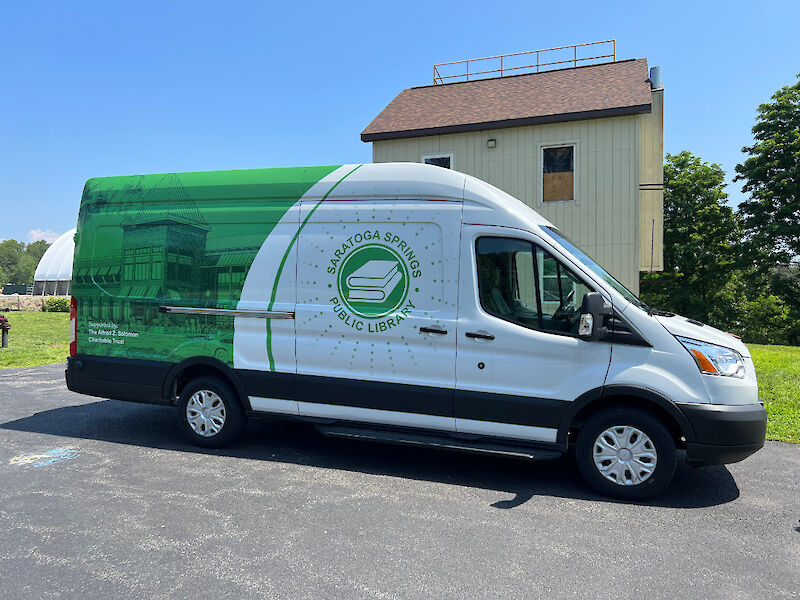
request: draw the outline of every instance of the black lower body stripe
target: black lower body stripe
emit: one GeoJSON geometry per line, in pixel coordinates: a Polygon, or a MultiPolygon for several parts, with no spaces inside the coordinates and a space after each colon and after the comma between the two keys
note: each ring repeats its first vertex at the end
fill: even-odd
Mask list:
{"type": "MultiPolygon", "coordinates": [[[[571,402],[567,401],[416,385],[299,374],[237,369],[233,370],[224,367],[235,381],[238,390],[248,396],[373,409],[519,425],[557,429],[571,402]]],[[[83,355],[70,358],[67,373],[68,388],[77,392],[102,397],[159,404],[171,404],[172,398],[164,391],[174,363],[133,359],[110,358],[83,355]]]]}

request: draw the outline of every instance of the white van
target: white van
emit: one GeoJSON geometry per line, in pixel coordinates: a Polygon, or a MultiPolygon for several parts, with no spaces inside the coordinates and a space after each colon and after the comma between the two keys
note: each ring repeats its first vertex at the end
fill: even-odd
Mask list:
{"type": "Polygon", "coordinates": [[[597,491],[622,498],[643,498],[663,490],[673,477],[680,448],[692,464],[719,464],[740,461],[764,446],[766,420],[749,351],[738,338],[693,320],[649,308],[534,210],[502,191],[473,177],[429,165],[390,163],[328,167],[322,171],[274,169],[99,179],[86,184],[79,221],[73,281],[73,339],[67,372],[69,389],[105,397],[176,405],[181,426],[197,444],[218,448],[242,433],[247,416],[269,414],[311,421],[329,435],[539,458],[557,457],[573,447],[581,473],[597,491]]]}

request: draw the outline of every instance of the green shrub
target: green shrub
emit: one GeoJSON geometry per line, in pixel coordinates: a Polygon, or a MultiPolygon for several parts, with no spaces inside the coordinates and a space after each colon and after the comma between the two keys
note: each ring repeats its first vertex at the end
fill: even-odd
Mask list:
{"type": "Polygon", "coordinates": [[[789,311],[780,299],[770,294],[763,294],[750,301],[745,302],[741,334],[745,342],[761,344],[787,344],[792,324],[789,311]]]}
{"type": "Polygon", "coordinates": [[[70,301],[68,298],[54,297],[52,298],[47,298],[42,305],[42,310],[45,312],[69,312],[70,308],[70,301]]]}

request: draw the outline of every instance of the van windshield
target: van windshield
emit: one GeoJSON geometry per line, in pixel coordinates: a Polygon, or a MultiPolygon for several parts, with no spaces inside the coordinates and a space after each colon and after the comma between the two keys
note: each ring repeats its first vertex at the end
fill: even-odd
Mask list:
{"type": "Polygon", "coordinates": [[[597,263],[560,233],[554,227],[542,227],[543,231],[561,246],[571,253],[595,274],[610,285],[630,302],[646,310],[650,310],[648,306],[597,263]]]}

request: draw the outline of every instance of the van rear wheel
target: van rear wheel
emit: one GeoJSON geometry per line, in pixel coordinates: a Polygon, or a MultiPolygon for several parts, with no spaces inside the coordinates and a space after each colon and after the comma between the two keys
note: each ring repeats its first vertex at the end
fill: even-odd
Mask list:
{"type": "Polygon", "coordinates": [[[586,481],[596,490],[605,495],[623,499],[636,500],[650,497],[666,489],[673,477],[676,468],[677,456],[675,442],[666,427],[655,417],[643,411],[625,408],[616,408],[594,414],[581,428],[576,445],[576,457],[579,468],[586,481]]]}
{"type": "Polygon", "coordinates": [[[181,428],[187,437],[196,445],[212,448],[220,448],[228,445],[241,436],[245,429],[246,418],[238,399],[230,386],[220,379],[212,376],[203,376],[190,381],[181,392],[177,404],[177,415],[181,428]]]}

